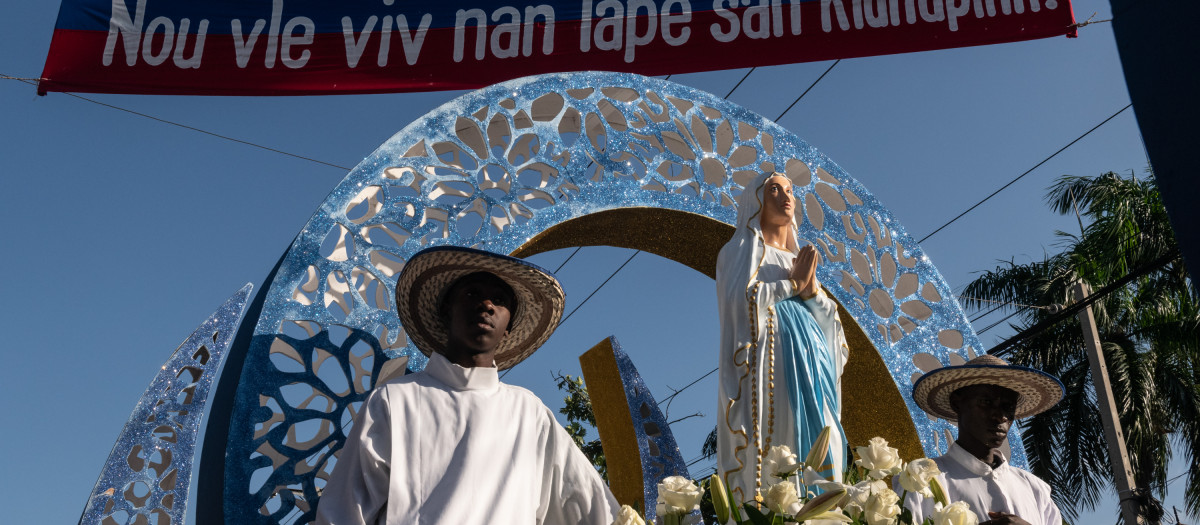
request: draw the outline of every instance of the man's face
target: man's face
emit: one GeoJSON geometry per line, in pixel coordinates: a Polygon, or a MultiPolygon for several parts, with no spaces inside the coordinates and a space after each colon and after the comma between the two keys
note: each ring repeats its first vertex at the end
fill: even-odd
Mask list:
{"type": "Polygon", "coordinates": [[[993,449],[1001,447],[1005,441],[1010,427],[1014,419],[1019,394],[1012,390],[995,385],[974,385],[959,389],[951,394],[950,402],[958,417],[959,440],[993,449]]]}
{"type": "Polygon", "coordinates": [[[448,334],[447,352],[452,354],[475,355],[494,351],[507,333],[512,311],[516,305],[512,289],[499,278],[490,273],[480,272],[462,277],[452,285],[443,300],[442,311],[448,334]]]}
{"type": "Polygon", "coordinates": [[[792,194],[792,185],[786,177],[774,176],[769,178],[764,182],[762,215],[760,220],[763,227],[790,224],[793,218],[795,209],[795,200],[792,194]]]}

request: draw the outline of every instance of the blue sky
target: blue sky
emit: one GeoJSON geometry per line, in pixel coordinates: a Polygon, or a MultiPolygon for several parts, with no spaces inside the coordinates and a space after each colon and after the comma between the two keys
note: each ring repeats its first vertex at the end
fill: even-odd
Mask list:
{"type": "MultiPolygon", "coordinates": [[[[75,522],[125,419],[159,367],[192,330],[247,281],[259,285],[275,261],[346,171],[204,135],[59,94],[39,98],[29,84],[0,80],[0,158],[6,190],[0,196],[7,248],[0,262],[5,281],[0,327],[8,343],[0,363],[3,462],[6,520],[18,523],[75,522]]],[[[873,192],[917,238],[921,238],[1129,103],[1109,23],[1081,27],[1078,37],[843,61],[778,122],[822,151],[873,192]]],[[[547,345],[505,379],[531,389],[554,409],[562,405],[552,373],[579,374],[578,355],[609,335],[616,335],[660,399],[716,366],[715,287],[709,278],[658,256],[640,254],[558,331],[547,345]]],[[[259,98],[86,95],[94,100],[351,168],[403,126],[462,92],[388,95],[259,98]]],[[[1029,261],[1056,250],[1054,230],[1077,231],[1076,219],[1051,215],[1042,201],[1045,187],[1058,175],[1143,172],[1146,156],[1130,109],[922,245],[955,290],[999,260],[1029,261]]],[[[57,12],[56,2],[19,2],[6,5],[0,21],[0,74],[34,78],[40,73],[57,12]]],[[[729,99],[774,119],[831,64],[825,62],[757,68],[729,99]]],[[[626,260],[630,250],[586,247],[558,273],[567,290],[569,312],[626,260]]],[[[685,392],[671,407],[670,419],[701,412],[673,427],[685,458],[693,458],[712,423],[715,383],[711,377],[685,392]]],[[[670,80],[724,96],[748,70],[675,75],[670,80]]],[[[1079,0],[1074,7],[1077,18],[1110,18],[1106,0],[1079,0]]],[[[534,262],[556,269],[569,251],[536,255],[534,262]]],[[[1109,504],[1081,523],[1113,521],[1115,506],[1109,504]]],[[[989,346],[1012,332],[995,328],[980,337],[989,346]]],[[[1173,483],[1166,505],[1181,505],[1182,482],[1173,483]]],[[[692,472],[705,472],[711,465],[701,461],[692,472]]]]}

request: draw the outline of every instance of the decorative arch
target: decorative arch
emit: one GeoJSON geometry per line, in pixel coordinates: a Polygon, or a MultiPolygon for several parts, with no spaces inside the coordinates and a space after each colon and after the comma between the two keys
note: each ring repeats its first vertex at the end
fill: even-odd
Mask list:
{"type": "MultiPolygon", "coordinates": [[[[852,349],[844,417],[850,437],[885,435],[930,455],[941,453],[949,423],[929,419],[911,400],[911,381],[925,370],[966,361],[981,345],[943,279],[902,225],[860,184],[808,143],[768,119],[716,96],[671,82],[629,74],[587,72],[526,77],[469,93],[438,108],[404,128],[363,161],[331,192],[285,253],[256,306],[262,308],[237,360],[231,359],[218,392],[211,418],[228,420],[228,433],[206,441],[197,517],[237,523],[308,523],[359,404],[380,379],[425,367],[426,357],[409,345],[392,303],[396,276],[410,255],[431,245],[469,246],[521,256],[569,245],[637,243],[698,270],[710,269],[735,220],[734,200],[745,182],[764,170],[785,172],[793,182],[801,212],[800,236],[816,244],[825,256],[817,275],[841,306],[852,349]],[[646,218],[687,226],[688,235],[663,241],[646,218]],[[606,239],[605,221],[642,225],[623,231],[621,242],[606,239]],[[883,391],[884,405],[873,404],[860,390],[883,391]],[[868,381],[894,384],[896,389],[856,389],[868,381]],[[216,472],[222,481],[203,483],[216,472]],[[897,416],[907,410],[912,422],[897,416]]],[[[1019,436],[1013,433],[1013,463],[1025,464],[1019,436]]]]}

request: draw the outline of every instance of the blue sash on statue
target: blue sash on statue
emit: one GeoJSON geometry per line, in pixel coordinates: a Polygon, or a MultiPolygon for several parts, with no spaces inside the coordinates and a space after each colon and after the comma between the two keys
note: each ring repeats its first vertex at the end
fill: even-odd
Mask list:
{"type": "MultiPolygon", "coordinates": [[[[834,431],[842,437],[842,444],[846,443],[844,432],[840,423],[840,408],[836,391],[837,382],[835,364],[821,329],[806,305],[796,296],[775,304],[778,323],[777,331],[783,366],[781,371],[786,378],[788,396],[796,423],[796,443],[789,444],[800,459],[804,458],[825,426],[822,407],[827,407],[837,421],[834,431]]],[[[832,455],[827,455],[826,462],[832,463],[832,455]]],[[[845,465],[835,465],[834,469],[842,469],[845,465]]]]}

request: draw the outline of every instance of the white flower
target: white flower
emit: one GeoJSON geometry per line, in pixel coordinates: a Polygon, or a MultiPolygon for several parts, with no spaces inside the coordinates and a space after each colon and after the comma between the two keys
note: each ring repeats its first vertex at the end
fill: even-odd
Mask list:
{"type": "Polygon", "coordinates": [[[698,507],[704,491],[690,480],[680,476],[670,476],[662,480],[658,485],[658,497],[656,509],[657,515],[662,516],[669,514],[683,515],[691,512],[698,507]]]}
{"type": "Polygon", "coordinates": [[[853,486],[848,486],[846,499],[843,502],[843,508],[854,516],[858,516],[865,511],[868,501],[873,493],[887,490],[887,486],[883,481],[875,480],[864,480],[853,486]]]}
{"type": "Polygon", "coordinates": [[[925,497],[933,497],[929,484],[930,480],[941,473],[937,465],[932,459],[924,458],[920,458],[909,463],[901,473],[899,477],[900,485],[906,490],[910,492],[919,493],[925,497]]]}
{"type": "Polygon", "coordinates": [[[958,501],[935,511],[932,516],[933,521],[935,525],[977,525],[978,521],[977,515],[972,511],[967,503],[962,501],[958,501]]]}
{"type": "Polygon", "coordinates": [[[612,525],[646,525],[644,519],[631,507],[627,505],[622,505],[617,518],[613,521],[612,525]]]}
{"type": "Polygon", "coordinates": [[[817,485],[824,482],[828,482],[829,481],[818,473],[811,467],[806,466],[803,472],[802,479],[802,483],[806,485],[817,485]]]}
{"type": "Polygon", "coordinates": [[[853,487],[838,482],[825,480],[824,478],[818,479],[813,483],[809,483],[806,475],[805,484],[809,485],[823,492],[845,491],[847,495],[853,487]]]}
{"type": "Polygon", "coordinates": [[[879,436],[871,439],[868,447],[857,447],[856,451],[861,458],[855,463],[868,470],[870,477],[881,480],[897,473],[902,469],[903,464],[897,449],[887,446],[888,442],[879,436]]]}
{"type": "Polygon", "coordinates": [[[875,492],[868,498],[863,517],[868,525],[890,525],[896,523],[896,519],[901,511],[899,504],[899,497],[895,492],[890,489],[885,488],[883,491],[875,492]]]}
{"type": "Polygon", "coordinates": [[[764,500],[768,508],[779,514],[795,515],[801,508],[796,486],[791,481],[783,481],[770,487],[764,496],[764,500]]]}
{"type": "Polygon", "coordinates": [[[791,475],[800,468],[796,454],[791,451],[790,447],[783,445],[778,445],[770,448],[763,463],[763,470],[768,476],[768,481],[772,478],[785,479],[791,475]]]}

